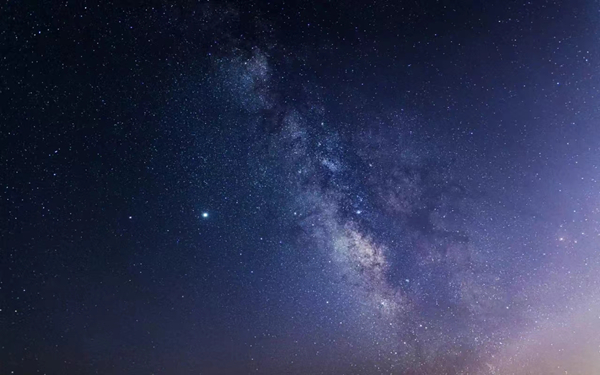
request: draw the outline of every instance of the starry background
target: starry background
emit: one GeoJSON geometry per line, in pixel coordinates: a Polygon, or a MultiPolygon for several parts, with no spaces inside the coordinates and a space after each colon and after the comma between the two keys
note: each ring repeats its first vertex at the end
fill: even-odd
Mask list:
{"type": "Polygon", "coordinates": [[[600,18],[598,1],[439,1],[219,2],[8,2],[0,6],[0,216],[0,374],[600,374],[600,187],[599,183],[600,119],[600,18]]]}

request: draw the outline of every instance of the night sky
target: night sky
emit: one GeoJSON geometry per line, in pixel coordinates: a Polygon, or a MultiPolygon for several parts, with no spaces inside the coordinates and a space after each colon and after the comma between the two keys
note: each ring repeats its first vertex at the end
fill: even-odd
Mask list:
{"type": "Polygon", "coordinates": [[[191,0],[172,5],[165,2],[103,1],[4,2],[0,10],[0,374],[115,374],[119,375],[256,374],[277,375],[424,374],[600,374],[600,1],[284,1],[197,2],[191,0]]]}

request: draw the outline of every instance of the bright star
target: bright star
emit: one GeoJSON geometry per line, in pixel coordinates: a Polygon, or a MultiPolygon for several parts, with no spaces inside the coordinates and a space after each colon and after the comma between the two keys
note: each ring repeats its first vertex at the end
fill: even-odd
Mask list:
{"type": "Polygon", "coordinates": [[[208,218],[209,215],[208,212],[203,212],[202,215],[203,218],[208,218]]]}

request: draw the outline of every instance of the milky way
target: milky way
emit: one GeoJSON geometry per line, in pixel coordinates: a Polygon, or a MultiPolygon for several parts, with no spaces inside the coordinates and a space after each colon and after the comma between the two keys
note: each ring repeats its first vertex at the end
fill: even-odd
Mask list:
{"type": "MultiPolygon", "coordinates": [[[[562,241],[537,214],[524,213],[525,208],[494,201],[481,185],[473,186],[472,179],[486,176],[486,166],[472,165],[481,155],[467,155],[468,145],[449,141],[430,133],[427,124],[416,114],[410,115],[397,111],[360,114],[354,127],[346,127],[327,116],[327,107],[306,88],[291,102],[285,101],[272,83],[269,53],[254,47],[242,57],[237,53],[218,64],[230,73],[224,83],[248,114],[260,139],[262,157],[257,166],[266,184],[275,179],[288,197],[278,219],[300,229],[294,236],[304,237],[306,250],[319,253],[326,263],[318,266],[326,281],[334,284],[340,299],[336,302],[341,315],[353,325],[361,347],[354,366],[365,360],[375,360],[378,368],[393,371],[503,373],[507,371],[539,371],[518,367],[520,351],[513,347],[544,345],[532,338],[547,330],[554,301],[564,299],[565,308],[571,303],[572,286],[561,289],[556,284],[562,273],[581,273],[582,264],[557,268],[551,276],[538,269],[545,266],[545,252],[537,265],[523,265],[520,258],[538,255],[520,253],[524,247],[514,241],[533,241],[536,248],[527,251],[540,252],[547,244],[527,237],[531,235],[550,238],[550,242],[562,241]],[[545,290],[552,294],[550,303],[538,295],[545,290]]],[[[577,287],[592,293],[595,281],[577,287]]],[[[599,257],[590,254],[586,261],[596,263],[599,257]]],[[[304,85],[316,84],[307,80],[304,85]]]]}
{"type": "MultiPolygon", "coordinates": [[[[498,353],[510,352],[515,345],[527,345],[531,340],[526,332],[541,330],[549,319],[546,303],[537,296],[542,288],[552,289],[557,277],[520,267],[520,257],[532,257],[519,252],[521,244],[514,245],[514,241],[533,241],[527,232],[559,241],[536,215],[524,213],[521,207],[508,207],[500,201],[494,202],[481,185],[475,188],[463,170],[485,177],[485,168],[471,165],[480,156],[461,153],[468,145],[454,144],[429,133],[419,116],[393,112],[361,115],[358,126],[352,130],[331,122],[326,107],[306,91],[298,101],[311,103],[307,105],[283,103],[280,94],[271,85],[272,70],[267,53],[255,47],[243,57],[236,55],[218,63],[230,74],[223,82],[247,113],[260,139],[258,170],[264,183],[276,181],[287,196],[277,218],[298,229],[292,236],[303,237],[305,250],[318,253],[324,280],[336,286],[338,312],[353,325],[361,347],[353,361],[376,360],[378,367],[393,371],[502,373],[519,361],[512,355],[498,364],[498,353]]],[[[562,298],[570,304],[570,287],[557,294],[555,290],[551,299],[562,298]]]]}

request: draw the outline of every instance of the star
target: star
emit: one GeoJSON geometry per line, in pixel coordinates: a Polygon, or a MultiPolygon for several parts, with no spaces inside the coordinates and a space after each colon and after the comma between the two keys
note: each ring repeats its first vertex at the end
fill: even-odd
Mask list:
{"type": "Polygon", "coordinates": [[[205,219],[209,217],[209,216],[208,212],[203,212],[202,214],[202,218],[206,218],[205,219]]]}

